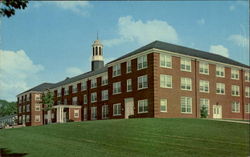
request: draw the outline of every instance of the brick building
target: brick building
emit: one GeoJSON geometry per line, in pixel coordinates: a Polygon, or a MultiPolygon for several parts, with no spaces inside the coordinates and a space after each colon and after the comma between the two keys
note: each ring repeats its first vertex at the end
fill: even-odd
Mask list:
{"type": "Polygon", "coordinates": [[[52,117],[52,122],[65,122],[71,120],[78,121],[126,118],[133,117],[137,118],[142,117],[171,118],[169,117],[196,118],[200,118],[200,110],[202,106],[207,109],[208,118],[241,119],[249,119],[250,109],[250,81],[249,66],[243,64],[222,56],[202,51],[158,41],[153,42],[104,65],[103,58],[103,46],[98,39],[93,43],[92,66],[91,71],[53,84],[47,83],[42,84],[18,95],[17,97],[19,110],[18,114],[19,124],[24,123],[27,125],[41,125],[46,123],[47,115],[42,109],[41,98],[41,94],[48,88],[54,95],[54,103],[52,117]]]}

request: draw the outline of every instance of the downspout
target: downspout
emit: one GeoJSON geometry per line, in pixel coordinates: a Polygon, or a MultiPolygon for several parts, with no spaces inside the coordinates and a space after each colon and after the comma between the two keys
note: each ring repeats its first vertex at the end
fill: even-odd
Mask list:
{"type": "Polygon", "coordinates": [[[194,70],[195,74],[195,79],[194,77],[195,85],[195,98],[196,112],[196,118],[198,118],[198,109],[197,96],[197,91],[198,93],[197,88],[197,59],[195,59],[195,72],[194,70]]]}
{"type": "Polygon", "coordinates": [[[245,109],[244,98],[245,97],[244,88],[244,77],[243,73],[244,73],[243,69],[241,69],[241,82],[242,86],[241,90],[242,94],[241,93],[242,97],[242,117],[243,121],[245,118],[244,114],[246,113],[244,113],[245,109]]]}

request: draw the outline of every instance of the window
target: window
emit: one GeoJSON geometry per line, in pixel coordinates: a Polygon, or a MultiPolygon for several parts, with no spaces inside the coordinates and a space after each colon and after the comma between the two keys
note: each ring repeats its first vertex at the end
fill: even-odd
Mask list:
{"type": "Polygon", "coordinates": [[[108,77],[109,76],[105,75],[103,76],[102,77],[102,85],[107,85],[108,83],[108,77]]]}
{"type": "Polygon", "coordinates": [[[126,62],[127,73],[130,73],[132,71],[131,66],[131,60],[126,62]]]}
{"type": "Polygon", "coordinates": [[[232,105],[232,112],[235,113],[240,113],[240,103],[238,102],[233,102],[232,105]]]}
{"type": "Polygon", "coordinates": [[[84,80],[81,84],[81,90],[83,91],[87,89],[87,82],[85,81],[84,80]]]}
{"type": "Polygon", "coordinates": [[[79,109],[75,109],[74,112],[74,118],[79,118],[79,109]]]}
{"type": "Polygon", "coordinates": [[[22,113],[22,106],[19,106],[19,113],[22,113]]]}
{"type": "Polygon", "coordinates": [[[187,90],[191,91],[192,89],[192,82],[191,78],[186,78],[182,77],[181,80],[181,90],[187,90]]]}
{"type": "Polygon", "coordinates": [[[167,112],[167,99],[160,99],[160,111],[163,112],[167,112]]]}
{"type": "Polygon", "coordinates": [[[108,100],[108,90],[102,90],[102,100],[108,100]]]}
{"type": "Polygon", "coordinates": [[[127,92],[133,91],[132,90],[132,79],[128,79],[127,82],[127,92]]]}
{"type": "Polygon", "coordinates": [[[72,103],[73,105],[77,105],[77,97],[73,97],[72,100],[73,98],[72,103]]]}
{"type": "Polygon", "coordinates": [[[232,85],[231,88],[232,92],[232,96],[240,96],[240,90],[239,86],[235,85],[232,85]]]}
{"type": "Polygon", "coordinates": [[[246,82],[250,82],[250,73],[246,71],[245,72],[245,80],[246,82]]]}
{"type": "Polygon", "coordinates": [[[113,94],[117,94],[121,93],[121,82],[115,82],[117,83],[113,83],[113,94]]]}
{"type": "Polygon", "coordinates": [[[216,66],[216,76],[219,77],[225,77],[225,68],[221,66],[216,66]]]}
{"type": "Polygon", "coordinates": [[[26,106],[24,104],[22,108],[24,113],[25,111],[26,113],[26,106]]]}
{"type": "Polygon", "coordinates": [[[145,56],[141,56],[137,58],[137,68],[138,70],[142,69],[147,68],[147,55],[143,55],[145,56]]]}
{"type": "Polygon", "coordinates": [[[19,116],[18,121],[19,119],[19,123],[22,123],[22,116],[19,116]]]}
{"type": "Polygon", "coordinates": [[[97,107],[91,107],[91,120],[96,120],[97,118],[97,107]]]}
{"type": "Polygon", "coordinates": [[[239,80],[239,70],[235,69],[231,69],[231,79],[239,80]]]}
{"type": "Polygon", "coordinates": [[[75,93],[77,92],[77,85],[72,85],[72,92],[75,93]]]}
{"type": "Polygon", "coordinates": [[[96,78],[92,79],[91,80],[91,88],[96,88],[97,87],[97,83],[96,78]]]}
{"type": "Polygon", "coordinates": [[[35,115],[35,122],[40,122],[40,115],[35,115]]]}
{"type": "Polygon", "coordinates": [[[245,105],[245,111],[246,113],[250,113],[250,103],[249,103],[245,105]]]}
{"type": "Polygon", "coordinates": [[[118,65],[114,65],[113,68],[113,77],[119,76],[121,73],[121,71],[120,64],[116,64],[118,65]]]}
{"type": "Polygon", "coordinates": [[[61,89],[58,89],[57,92],[57,96],[60,97],[61,95],[61,89]]]}
{"type": "Polygon", "coordinates": [[[102,108],[102,119],[107,119],[108,117],[109,112],[108,107],[108,105],[103,105],[102,108]]]}
{"type": "Polygon", "coordinates": [[[210,113],[210,109],[209,105],[210,107],[209,100],[210,99],[201,98],[200,101],[200,109],[202,109],[204,107],[206,109],[208,116],[210,113]]]}
{"type": "Polygon", "coordinates": [[[26,122],[30,122],[30,115],[26,115],[26,122]]]}
{"type": "Polygon", "coordinates": [[[143,76],[138,77],[138,89],[144,89],[148,87],[148,80],[147,75],[143,75],[143,76]]]}
{"type": "Polygon", "coordinates": [[[209,81],[201,80],[200,81],[200,92],[203,92],[208,93],[209,91],[209,81]]]}
{"type": "Polygon", "coordinates": [[[30,112],[30,104],[27,104],[26,107],[26,112],[30,112]]]}
{"type": "Polygon", "coordinates": [[[68,104],[67,103],[67,98],[65,98],[64,101],[64,105],[68,104]]]}
{"type": "Polygon", "coordinates": [[[113,114],[114,116],[118,116],[121,115],[121,105],[119,102],[118,104],[114,104],[113,107],[113,114]]]}
{"type": "Polygon", "coordinates": [[[216,94],[225,94],[225,84],[223,83],[216,83],[216,94]]]}
{"type": "Polygon", "coordinates": [[[139,100],[138,103],[138,113],[147,113],[148,111],[148,100],[146,99],[142,100],[139,100]]]}
{"type": "Polygon", "coordinates": [[[67,91],[65,87],[64,91],[64,95],[68,95],[69,91],[68,93],[68,89],[67,91]]]}
{"type": "Polygon", "coordinates": [[[41,105],[39,103],[35,103],[35,111],[40,111],[41,105]]]}
{"type": "Polygon", "coordinates": [[[192,60],[188,59],[181,58],[181,71],[184,71],[191,72],[191,61],[192,60]]]}
{"type": "Polygon", "coordinates": [[[181,113],[192,113],[192,98],[190,97],[181,97],[181,113]]]}
{"type": "Polygon", "coordinates": [[[84,120],[87,120],[88,118],[87,107],[84,107],[84,120]]]}
{"type": "Polygon", "coordinates": [[[22,122],[24,125],[25,121],[26,116],[24,115],[22,115],[22,122]]]}
{"type": "Polygon", "coordinates": [[[204,74],[208,75],[209,73],[209,64],[207,63],[200,62],[199,65],[199,72],[200,74],[204,74]]]}
{"type": "Polygon", "coordinates": [[[160,87],[163,88],[172,88],[172,77],[173,76],[169,75],[160,74],[160,87]]]}
{"type": "Polygon", "coordinates": [[[172,57],[170,55],[164,54],[160,54],[160,67],[169,68],[173,67],[172,66],[172,57]]]}
{"type": "Polygon", "coordinates": [[[35,101],[41,101],[41,95],[39,94],[35,94],[35,101]]]}
{"type": "Polygon", "coordinates": [[[86,93],[83,97],[83,100],[84,104],[87,104],[87,97],[86,93]]]}
{"type": "Polygon", "coordinates": [[[91,103],[93,103],[97,101],[97,93],[95,92],[93,93],[91,93],[91,103]]]}
{"type": "Polygon", "coordinates": [[[250,87],[245,87],[245,97],[250,97],[250,87]]]}

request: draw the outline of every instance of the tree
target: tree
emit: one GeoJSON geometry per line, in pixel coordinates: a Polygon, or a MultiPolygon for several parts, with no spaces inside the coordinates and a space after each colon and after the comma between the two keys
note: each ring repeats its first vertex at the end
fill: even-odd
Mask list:
{"type": "Polygon", "coordinates": [[[42,102],[44,105],[44,111],[48,112],[47,113],[47,116],[48,124],[52,122],[51,117],[51,113],[54,102],[53,99],[53,95],[48,89],[44,94],[43,92],[42,98],[42,102]]]}
{"type": "Polygon", "coordinates": [[[12,16],[13,15],[15,15],[15,10],[18,9],[25,9],[27,6],[28,0],[3,0],[1,1],[0,16],[7,16],[8,18],[12,16]]]}
{"type": "Polygon", "coordinates": [[[201,106],[203,107],[200,109],[201,118],[207,118],[208,114],[207,108],[205,106],[201,106]]]}
{"type": "Polygon", "coordinates": [[[9,102],[5,100],[0,100],[0,117],[6,116],[8,115],[12,115],[17,113],[17,107],[16,102],[9,102]]]}

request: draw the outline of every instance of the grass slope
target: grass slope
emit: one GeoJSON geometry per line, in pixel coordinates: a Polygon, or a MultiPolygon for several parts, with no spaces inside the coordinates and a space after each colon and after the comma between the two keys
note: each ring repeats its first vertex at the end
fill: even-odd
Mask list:
{"type": "Polygon", "coordinates": [[[104,120],[59,124],[55,124],[44,126],[0,130],[0,148],[7,148],[15,153],[28,153],[27,156],[38,157],[43,157],[47,156],[56,157],[60,157],[64,156],[69,157],[145,157],[147,156],[152,157],[160,156],[164,157],[169,156],[179,156],[183,157],[188,156],[203,156],[236,157],[240,156],[245,157],[249,155],[249,125],[243,124],[197,119],[146,119],[114,120],[104,120]]]}

